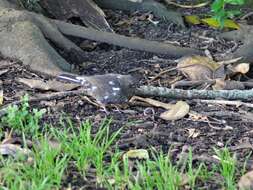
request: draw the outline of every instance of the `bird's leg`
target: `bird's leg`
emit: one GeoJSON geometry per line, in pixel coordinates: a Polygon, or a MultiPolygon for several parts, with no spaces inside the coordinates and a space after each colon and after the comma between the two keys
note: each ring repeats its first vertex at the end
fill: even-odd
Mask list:
{"type": "Polygon", "coordinates": [[[106,113],[108,115],[109,115],[109,111],[107,109],[105,104],[99,102],[95,102],[91,100],[91,99],[86,96],[83,96],[82,98],[90,103],[95,106],[101,109],[99,109],[99,110],[106,113]]]}

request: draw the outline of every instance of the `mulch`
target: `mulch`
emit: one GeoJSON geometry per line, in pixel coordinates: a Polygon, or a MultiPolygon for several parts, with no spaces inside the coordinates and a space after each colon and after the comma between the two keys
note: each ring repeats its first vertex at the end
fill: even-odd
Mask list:
{"type": "MultiPolygon", "coordinates": [[[[159,116],[163,109],[151,107],[146,107],[139,105],[130,105],[119,112],[113,108],[109,108],[109,114],[107,114],[88,102],[80,96],[72,96],[56,100],[31,103],[33,107],[47,108],[47,113],[43,118],[43,123],[49,123],[56,127],[63,127],[58,125],[60,117],[63,115],[70,118],[77,124],[87,119],[92,120],[94,133],[99,128],[102,121],[106,118],[111,118],[111,130],[114,131],[124,127],[117,143],[121,150],[127,150],[137,148],[143,148],[147,149],[151,147],[166,152],[171,149],[173,162],[177,161],[183,153],[188,153],[191,147],[193,154],[194,163],[201,161],[209,167],[215,162],[211,159],[214,154],[214,147],[219,148],[228,147],[232,152],[236,154],[238,161],[237,165],[239,169],[243,166],[245,158],[252,152],[253,122],[251,109],[243,106],[238,107],[234,106],[200,103],[194,100],[186,100],[190,106],[190,110],[206,116],[205,118],[193,118],[188,116],[176,121],[164,121],[159,116]]],[[[179,28],[172,24],[161,21],[156,25],[147,20],[141,13],[136,13],[132,15],[118,11],[111,11],[107,10],[108,20],[117,33],[129,36],[137,36],[142,38],[160,41],[165,41],[183,46],[209,50],[214,55],[218,56],[230,51],[234,51],[234,42],[221,40],[214,38],[220,31],[201,26],[191,26],[191,30],[184,30],[179,28]],[[205,36],[214,40],[208,41],[200,36],[205,36]]],[[[130,74],[138,73],[141,77],[140,83],[146,85],[151,78],[164,70],[172,68],[176,65],[175,60],[164,55],[160,55],[143,52],[134,51],[105,44],[92,42],[86,41],[82,41],[83,48],[87,49],[86,54],[88,65],[80,71],[85,75],[101,74],[110,73],[130,74]]],[[[19,99],[23,95],[27,93],[32,97],[36,97],[36,94],[50,93],[52,92],[44,92],[32,89],[17,82],[16,78],[38,78],[47,81],[47,77],[33,72],[14,60],[0,60],[5,63],[0,66],[1,70],[7,69],[6,72],[0,75],[4,92],[4,105],[19,99]]],[[[181,75],[176,71],[172,71],[163,76],[158,80],[153,82],[152,85],[159,86],[170,87],[170,81],[181,75]]],[[[212,189],[219,188],[219,184],[214,180],[197,183],[197,188],[212,189]]],[[[72,169],[66,183],[70,182],[77,188],[87,183],[75,181],[71,176],[77,178],[77,174],[74,168],[72,169]]],[[[170,103],[174,103],[178,100],[160,98],[159,100],[170,103]]],[[[252,159],[250,156],[247,167],[248,170],[252,169],[252,159]]]]}

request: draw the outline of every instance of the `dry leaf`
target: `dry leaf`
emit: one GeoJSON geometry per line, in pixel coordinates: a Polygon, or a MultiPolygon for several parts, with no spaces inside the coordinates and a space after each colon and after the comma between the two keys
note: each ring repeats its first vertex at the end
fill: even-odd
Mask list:
{"type": "MultiPolygon", "coordinates": [[[[114,178],[110,178],[106,179],[107,180],[105,181],[111,185],[115,185],[116,181],[114,178]]],[[[102,178],[98,176],[96,178],[96,182],[99,184],[103,183],[105,179],[104,180],[104,175],[102,178]]],[[[73,190],[71,189],[70,189],[68,190],[73,190]]]]}
{"type": "Polygon", "coordinates": [[[47,90],[60,91],[66,91],[74,89],[81,85],[77,84],[69,83],[63,83],[59,81],[52,80],[45,82],[41,80],[29,79],[21,78],[20,77],[17,81],[26,85],[30,87],[30,88],[42,90],[49,91],[47,90]]]}
{"type": "Polygon", "coordinates": [[[195,129],[191,128],[192,129],[188,129],[189,134],[188,137],[191,138],[191,137],[194,138],[198,137],[200,133],[200,132],[195,129]]]}
{"type": "Polygon", "coordinates": [[[127,158],[138,159],[149,159],[149,155],[147,150],[145,149],[137,149],[135,150],[130,150],[126,153],[123,155],[123,159],[127,158]]]}
{"type": "MultiPolygon", "coordinates": [[[[195,55],[193,56],[189,56],[179,59],[179,62],[177,66],[177,69],[187,76],[189,80],[202,80],[213,79],[215,71],[220,70],[220,68],[223,66],[221,65],[209,58],[204,56],[199,56],[195,55]]],[[[224,76],[225,74],[226,73],[221,73],[222,70],[218,72],[220,74],[218,75],[224,76]]]]}
{"type": "Polygon", "coordinates": [[[4,70],[0,70],[0,76],[8,72],[10,70],[8,69],[2,69],[4,70]]]}
{"type": "Polygon", "coordinates": [[[181,173],[181,180],[180,185],[183,186],[189,183],[190,179],[189,179],[188,175],[183,173],[182,175],[181,173]]]}
{"type": "Polygon", "coordinates": [[[207,116],[205,115],[203,115],[194,111],[190,111],[189,114],[189,119],[193,121],[203,121],[208,122],[209,121],[207,116]]]}
{"type": "Polygon", "coordinates": [[[226,77],[225,66],[224,65],[220,65],[220,67],[213,71],[213,75],[212,79],[215,79],[220,78],[225,79],[226,77]]]}
{"type": "Polygon", "coordinates": [[[251,171],[247,173],[241,177],[238,183],[239,190],[248,190],[253,189],[253,171],[251,171]]]}
{"type": "Polygon", "coordinates": [[[61,143],[59,141],[52,139],[48,141],[48,143],[50,147],[50,148],[55,149],[56,149],[56,150],[61,148],[61,143]]]}
{"type": "Polygon", "coordinates": [[[137,96],[133,96],[130,101],[131,102],[137,101],[135,100],[141,101],[145,103],[147,103],[151,105],[156,107],[160,107],[166,109],[171,109],[173,106],[173,104],[164,103],[150,98],[144,98],[137,96]]]}
{"type": "Polygon", "coordinates": [[[189,15],[184,17],[186,22],[194,25],[197,25],[201,23],[201,21],[199,17],[195,15],[189,15]]]}
{"type": "Polygon", "coordinates": [[[161,118],[165,120],[177,120],[182,118],[189,113],[190,109],[190,107],[186,102],[182,101],[178,101],[177,103],[173,105],[169,111],[164,112],[160,115],[160,119],[161,118]]]}
{"type": "Polygon", "coordinates": [[[226,84],[225,85],[225,80],[223,79],[216,79],[216,81],[214,85],[212,86],[213,90],[220,90],[224,89],[226,84]]]}
{"type": "Polygon", "coordinates": [[[0,144],[0,155],[4,155],[5,156],[10,155],[14,157],[15,157],[21,154],[24,155],[28,155],[30,152],[30,150],[23,148],[22,149],[19,145],[9,144],[0,144]]]}
{"type": "Polygon", "coordinates": [[[117,181],[113,178],[109,178],[111,179],[107,179],[107,181],[110,185],[114,185],[116,182],[117,181]]]}
{"type": "Polygon", "coordinates": [[[237,73],[246,74],[248,72],[250,68],[250,64],[248,63],[241,63],[237,65],[233,68],[231,69],[237,73]]]}

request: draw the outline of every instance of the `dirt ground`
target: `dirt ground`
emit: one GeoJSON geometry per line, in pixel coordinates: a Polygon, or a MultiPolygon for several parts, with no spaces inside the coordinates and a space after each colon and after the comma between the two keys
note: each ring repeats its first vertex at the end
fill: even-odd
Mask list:
{"type": "MultiPolygon", "coordinates": [[[[238,168],[242,167],[246,157],[250,154],[253,148],[252,144],[253,130],[253,117],[252,108],[201,103],[197,100],[186,100],[190,106],[190,110],[201,114],[208,117],[201,119],[202,118],[195,119],[188,116],[184,118],[173,122],[163,120],[158,116],[163,110],[158,108],[135,105],[130,105],[119,112],[115,111],[113,108],[109,108],[109,116],[105,113],[79,96],[71,96],[59,100],[45,101],[31,104],[37,107],[46,107],[48,111],[46,115],[43,119],[43,122],[54,124],[57,128],[57,123],[63,114],[71,118],[78,123],[83,120],[89,119],[93,122],[94,132],[105,117],[112,118],[112,123],[111,128],[116,131],[118,129],[125,126],[117,143],[122,150],[128,150],[132,148],[145,148],[154,147],[158,150],[162,150],[166,152],[171,149],[173,161],[177,161],[184,152],[188,153],[190,146],[192,149],[194,162],[202,161],[209,167],[215,162],[212,158],[214,154],[214,147],[221,148],[227,146],[232,152],[236,154],[238,161],[238,168]]],[[[216,56],[220,56],[236,49],[238,44],[232,41],[226,41],[214,38],[220,31],[203,26],[190,26],[190,29],[181,29],[172,24],[160,20],[157,25],[147,20],[147,15],[139,13],[132,15],[125,13],[106,10],[108,21],[117,33],[129,36],[137,36],[142,38],[178,44],[182,46],[198,48],[203,50],[207,49],[216,56]]],[[[132,74],[139,74],[141,77],[141,84],[147,85],[150,78],[167,69],[175,67],[176,63],[174,59],[165,56],[142,52],[134,51],[105,44],[76,40],[86,51],[87,61],[90,64],[81,70],[83,74],[88,75],[109,73],[132,74]]],[[[32,72],[15,61],[5,63],[2,59],[3,64],[0,67],[0,79],[3,83],[4,97],[4,105],[18,99],[26,93],[36,97],[39,94],[52,93],[50,92],[44,92],[32,89],[16,81],[17,78],[38,78],[47,80],[47,77],[32,72]]],[[[170,87],[170,81],[181,75],[176,70],[163,75],[159,80],[150,83],[156,86],[160,85],[166,87],[170,87]]],[[[70,170],[66,185],[71,181],[72,186],[77,188],[88,183],[77,178],[78,174],[74,169],[70,170]]],[[[220,186],[213,181],[207,181],[196,185],[201,189],[218,189],[220,186]]],[[[251,156],[247,163],[247,170],[252,169],[252,164],[253,160],[251,156]]],[[[178,100],[170,99],[159,99],[165,102],[174,103],[178,100]]],[[[89,189],[95,189],[91,185],[89,189]]],[[[158,19],[153,18],[154,22],[158,19]]]]}

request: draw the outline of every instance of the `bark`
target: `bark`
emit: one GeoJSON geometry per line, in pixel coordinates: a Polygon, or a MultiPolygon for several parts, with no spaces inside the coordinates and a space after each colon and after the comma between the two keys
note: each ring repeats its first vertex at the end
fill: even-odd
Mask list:
{"type": "Polygon", "coordinates": [[[88,27],[90,27],[98,30],[112,32],[112,30],[106,20],[104,12],[91,0],[63,0],[65,1],[59,0],[40,0],[40,4],[53,18],[61,20],[66,21],[72,18],[80,18],[83,23],[88,27]]]}

